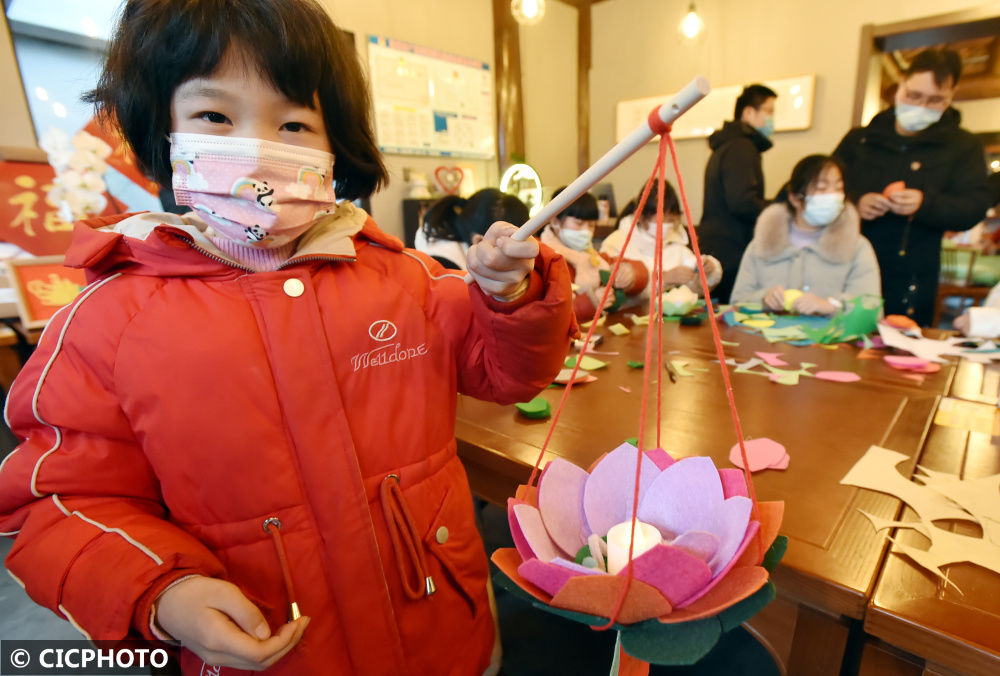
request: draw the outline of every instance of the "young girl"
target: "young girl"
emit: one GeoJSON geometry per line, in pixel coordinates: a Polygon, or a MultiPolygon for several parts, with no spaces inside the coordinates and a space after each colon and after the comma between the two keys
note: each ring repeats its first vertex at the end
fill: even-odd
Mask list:
{"type": "Polygon", "coordinates": [[[779,195],[776,202],[762,212],[755,226],[754,237],[743,257],[732,292],[732,302],[762,301],[767,310],[830,316],[859,295],[881,295],[879,269],[872,246],[860,231],[860,219],[855,206],[845,201],[842,168],[836,159],[822,155],[812,155],[803,159],[794,167],[791,178],[779,195]]]}
{"type": "Polygon", "coordinates": [[[66,264],[85,267],[92,283],[54,318],[9,393],[7,419],[23,442],[0,466],[0,533],[17,538],[5,564],[33,597],[94,639],[138,638],[179,642],[184,673],[231,674],[235,668],[285,674],[480,674],[496,659],[485,556],[474,523],[468,484],[452,435],[457,391],[502,402],[524,401],[550,382],[561,366],[573,325],[567,269],[548,249],[509,239],[514,226],[496,223],[468,254],[473,286],[380,231],[366,214],[340,199],[367,195],[386,180],[370,124],[367,90],[355,53],[315,0],[129,0],[93,98],[102,114],[118,123],[143,166],[162,182],[170,181],[190,215],[144,214],[78,223],[66,264]]]}
{"type": "Polygon", "coordinates": [[[491,225],[498,221],[521,225],[529,219],[528,209],[518,198],[494,188],[486,188],[476,192],[466,199],[453,195],[446,196],[431,206],[424,217],[422,227],[418,230],[415,240],[415,248],[430,255],[447,268],[466,270],[467,252],[471,246],[480,242],[491,225]]]}
{"type": "MultiPolygon", "coordinates": [[[[703,295],[700,281],[696,271],[696,257],[689,247],[689,238],[685,227],[681,220],[681,209],[676,193],[669,182],[665,182],[662,248],[663,287],[660,291],[685,284],[694,292],[703,295]]],[[[639,222],[623,254],[621,249],[635,217],[635,212],[641,193],[624,208],[617,225],[617,229],[608,236],[601,245],[601,253],[612,258],[623,255],[627,259],[640,261],[651,274],[653,268],[656,251],[656,194],[651,192],[644,206],[639,222]]],[[[707,280],[711,290],[721,281],[722,269],[716,258],[705,255],[703,259],[707,280]]],[[[644,294],[648,294],[648,284],[644,294]]]]}
{"type": "MultiPolygon", "coordinates": [[[[567,261],[573,273],[574,307],[575,315],[580,322],[592,319],[605,288],[609,281],[613,258],[599,254],[593,245],[593,235],[599,212],[596,199],[590,192],[583,195],[554,217],[542,232],[541,241],[562,255],[567,261]]],[[[627,304],[647,286],[648,280],[646,269],[640,261],[624,260],[612,285],[622,294],[609,294],[604,309],[611,311],[627,304]],[[615,298],[624,294],[625,298],[615,298]]],[[[563,191],[564,187],[555,191],[553,199],[563,191]]]]}

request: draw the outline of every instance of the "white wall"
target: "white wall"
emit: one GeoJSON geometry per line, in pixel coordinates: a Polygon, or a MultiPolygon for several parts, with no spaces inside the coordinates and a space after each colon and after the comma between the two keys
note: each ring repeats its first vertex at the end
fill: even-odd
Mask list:
{"type": "MultiPolygon", "coordinates": [[[[592,160],[614,144],[616,101],[674,92],[700,73],[717,85],[748,83],[768,78],[815,73],[817,80],[812,129],[775,134],[775,147],[763,155],[767,196],[774,196],[798,160],[811,153],[832,151],[851,124],[861,26],[867,23],[890,23],[980,6],[975,0],[840,0],[834,3],[804,2],[797,0],[704,0],[696,4],[708,28],[704,43],[690,48],[680,45],[675,30],[688,3],[657,0],[611,0],[593,5],[594,33],[591,84],[591,144],[592,160]]],[[[705,164],[710,154],[705,139],[678,141],[678,152],[695,220],[700,218],[705,164]]],[[[619,203],[637,191],[655,163],[655,146],[650,144],[612,175],[619,203]]],[[[992,117],[975,103],[967,114],[978,127],[992,117]]],[[[1000,127],[1000,115],[994,107],[992,128],[1000,127]]]]}
{"type": "MultiPolygon", "coordinates": [[[[367,35],[381,35],[483,61],[494,67],[492,0],[440,0],[418,2],[397,0],[319,0],[340,27],[353,32],[362,62],[367,70],[367,35]]],[[[406,193],[403,177],[404,166],[423,172],[432,182],[434,169],[439,166],[459,166],[475,173],[477,188],[496,186],[498,181],[496,160],[477,160],[399,155],[386,155],[385,160],[390,173],[390,185],[372,198],[372,214],[381,228],[392,234],[402,237],[402,200],[406,193]]]]}
{"type": "Polygon", "coordinates": [[[520,37],[526,161],[538,171],[547,194],[552,190],[568,183],[577,177],[577,61],[578,9],[559,2],[547,2],[544,20],[533,26],[521,26],[520,37]]]}

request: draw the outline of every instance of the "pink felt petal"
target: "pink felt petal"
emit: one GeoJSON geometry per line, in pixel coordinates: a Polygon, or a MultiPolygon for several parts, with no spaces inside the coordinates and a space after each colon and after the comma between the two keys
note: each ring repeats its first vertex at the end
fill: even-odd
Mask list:
{"type": "MultiPolygon", "coordinates": [[[[786,452],[784,447],[776,441],[764,437],[756,439],[748,440],[744,442],[751,473],[768,468],[772,464],[780,460],[786,452]]],[[[731,449],[729,456],[730,462],[743,469],[743,464],[739,444],[735,444],[731,449]]]]}
{"type": "Polygon", "coordinates": [[[770,466],[769,469],[784,470],[788,468],[790,460],[790,456],[786,453],[780,460],[770,466]]]}
{"type": "Polygon", "coordinates": [[[589,533],[583,508],[584,487],[589,476],[585,470],[570,462],[557,458],[548,464],[539,481],[538,500],[539,509],[546,531],[559,548],[572,556],[586,543],[589,533]]]}
{"type": "Polygon", "coordinates": [[[662,448],[657,448],[645,451],[646,456],[654,462],[660,470],[664,470],[676,461],[662,448]]]}
{"type": "MultiPolygon", "coordinates": [[[[549,536],[545,529],[539,510],[527,504],[515,504],[509,511],[513,516],[529,549],[530,556],[521,556],[526,559],[534,557],[546,562],[563,555],[549,536]]],[[[517,547],[517,541],[515,537],[515,544],[517,547]]],[[[518,547],[519,553],[522,548],[518,547]]]]}
{"type": "Polygon", "coordinates": [[[767,364],[779,367],[789,365],[781,357],[781,353],[767,352],[756,352],[756,355],[762,359],[767,364]]]}
{"type": "Polygon", "coordinates": [[[820,371],[814,374],[817,379],[837,382],[856,382],[861,380],[861,376],[854,372],[842,371],[820,371]]]}
{"type": "MultiPolygon", "coordinates": [[[[634,577],[653,586],[662,593],[673,606],[677,606],[697,592],[711,580],[711,573],[707,565],[700,559],[680,548],[667,545],[657,545],[633,560],[634,577]]],[[[623,569],[618,575],[626,575],[627,569],[623,569]]]]}
{"type": "Polygon", "coordinates": [[[756,521],[751,521],[747,529],[746,535],[735,554],[723,568],[716,573],[711,581],[704,587],[684,602],[684,606],[690,605],[709,592],[722,580],[726,578],[729,572],[735,565],[754,538],[759,528],[759,523],[756,521]]]}
{"type": "MultiPolygon", "coordinates": [[[[553,596],[563,587],[570,578],[583,574],[577,570],[565,566],[542,562],[537,559],[527,559],[518,567],[517,571],[521,576],[547,593],[553,596]]],[[[600,574],[598,571],[591,571],[600,574]]]]}
{"type": "Polygon", "coordinates": [[[518,571],[519,566],[523,563],[521,556],[514,548],[501,548],[494,551],[490,558],[497,567],[520,588],[542,602],[548,604],[551,600],[550,596],[521,576],[518,571]]]}
{"type": "Polygon", "coordinates": [[[919,371],[925,368],[930,364],[929,360],[913,356],[891,355],[887,355],[883,357],[886,363],[894,368],[902,370],[912,370],[919,371]]]}
{"type": "Polygon", "coordinates": [[[710,590],[695,601],[688,601],[683,609],[676,609],[673,613],[658,618],[661,623],[667,624],[692,621],[717,615],[726,608],[730,607],[748,597],[761,588],[768,580],[768,572],[763,568],[755,566],[737,567],[724,577],[718,577],[709,585],[710,590]]]}
{"type": "Polygon", "coordinates": [[[684,533],[670,543],[672,546],[680,548],[692,554],[707,564],[715,554],[719,547],[720,543],[719,539],[715,534],[705,531],[701,531],[691,530],[684,533]]]}
{"type": "Polygon", "coordinates": [[[733,497],[724,501],[714,515],[715,519],[711,530],[719,539],[718,549],[709,563],[713,576],[719,573],[725,565],[731,561],[744,540],[752,509],[752,502],[749,498],[739,497],[733,497]]]}
{"type": "Polygon", "coordinates": [[[681,459],[660,473],[640,502],[637,514],[639,520],[656,526],[665,537],[673,537],[692,529],[712,532],[712,516],[724,498],[719,474],[711,458],[698,456],[681,459]]]}
{"type": "Polygon", "coordinates": [[[519,523],[515,516],[514,507],[519,504],[525,504],[524,502],[515,498],[508,498],[507,516],[512,538],[516,549],[522,560],[533,558],[534,554],[523,533],[519,523]]]}
{"type": "Polygon", "coordinates": [[[723,493],[725,498],[736,496],[748,497],[749,495],[744,474],[741,470],[730,468],[723,468],[718,470],[723,488],[723,493]]]}
{"type": "MultiPolygon", "coordinates": [[[[626,442],[609,453],[591,470],[584,492],[584,509],[590,531],[604,536],[613,525],[631,520],[638,450],[626,442]]],[[[648,487],[660,473],[655,463],[644,455],[641,462],[641,469],[639,499],[640,505],[648,487]]]]}

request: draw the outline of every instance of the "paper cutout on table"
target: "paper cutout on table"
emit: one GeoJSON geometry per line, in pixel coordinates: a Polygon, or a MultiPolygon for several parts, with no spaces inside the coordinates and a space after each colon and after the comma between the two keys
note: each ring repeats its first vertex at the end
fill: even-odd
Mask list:
{"type": "Polygon", "coordinates": [[[803,295],[803,291],[798,289],[787,289],[784,291],[783,306],[784,312],[792,312],[795,301],[803,295]]]}
{"type": "MultiPolygon", "coordinates": [[[[590,337],[589,346],[586,352],[590,353],[594,347],[598,346],[603,340],[604,336],[600,334],[595,334],[590,337]]],[[[585,344],[585,342],[582,338],[573,340],[573,347],[578,350],[582,350],[585,344]]]]}
{"type": "MultiPolygon", "coordinates": [[[[602,327],[605,325],[607,317],[606,315],[601,315],[598,320],[596,326],[598,327],[602,327]]],[[[583,323],[579,324],[580,329],[589,329],[593,322],[593,320],[583,323]]]]}
{"type": "Polygon", "coordinates": [[[626,314],[626,318],[627,316],[635,326],[647,326],[649,323],[649,315],[626,314]]]}
{"type": "Polygon", "coordinates": [[[644,364],[645,363],[641,361],[629,360],[627,362],[628,367],[632,369],[639,369],[643,368],[644,364]]]}
{"type": "Polygon", "coordinates": [[[743,303],[739,303],[738,307],[747,312],[754,313],[758,313],[763,311],[763,304],[760,302],[745,302],[743,303]]]}
{"type": "Polygon", "coordinates": [[[851,382],[856,382],[861,380],[861,376],[856,373],[847,371],[820,371],[814,374],[817,379],[835,382],[842,382],[846,383],[851,382]]]}
{"type": "MultiPolygon", "coordinates": [[[[563,368],[559,372],[552,382],[565,385],[569,383],[572,377],[573,369],[571,368],[563,368]]],[[[575,385],[597,381],[597,377],[580,369],[577,373],[576,379],[572,382],[575,385]]]]}
{"type": "Polygon", "coordinates": [[[950,499],[967,511],[978,521],[983,528],[985,536],[995,544],[1000,546],[1000,474],[971,479],[962,479],[956,475],[932,470],[918,466],[915,479],[936,492],[950,499]]]}
{"type": "Polygon", "coordinates": [[[899,355],[885,355],[883,358],[888,365],[899,370],[912,371],[918,373],[935,373],[940,371],[941,366],[937,363],[933,363],[926,359],[919,357],[899,355]]]}
{"type": "Polygon", "coordinates": [[[662,294],[660,300],[662,312],[665,316],[676,316],[683,315],[690,311],[697,303],[699,298],[697,294],[685,285],[680,285],[662,294]]]}
{"type": "Polygon", "coordinates": [[[906,335],[898,329],[879,323],[878,328],[879,334],[886,346],[893,347],[911,353],[915,356],[932,362],[945,363],[944,355],[950,355],[961,356],[962,349],[956,345],[966,339],[960,338],[949,338],[942,340],[933,340],[922,337],[916,338],[906,335]]]}
{"type": "MultiPolygon", "coordinates": [[[[588,355],[584,355],[580,363],[580,369],[587,371],[591,371],[600,369],[606,367],[608,363],[590,356],[588,355]]],[[[575,368],[577,361],[577,357],[573,356],[566,359],[564,363],[565,368],[570,369],[575,368]]]]}
{"type": "Polygon", "coordinates": [[[767,364],[779,367],[790,365],[781,358],[781,353],[769,352],[763,352],[759,351],[754,353],[763,360],[767,364]]]}
{"type": "Polygon", "coordinates": [[[848,302],[846,306],[835,314],[824,327],[816,328],[807,327],[803,329],[813,342],[823,344],[852,341],[866,336],[875,330],[880,312],[884,302],[882,298],[870,295],[860,295],[848,302]]]}
{"type": "Polygon", "coordinates": [[[721,340],[720,339],[720,343],[725,346],[732,347],[739,347],[741,343],[733,341],[721,340]]]}
{"type": "MultiPolygon", "coordinates": [[[[782,470],[788,468],[789,456],[783,445],[771,439],[761,438],[746,440],[744,444],[750,471],[755,472],[770,468],[782,470]]],[[[730,462],[740,469],[744,468],[740,447],[738,443],[730,449],[729,458],[730,462]]]]}
{"type": "MultiPolygon", "coordinates": [[[[1000,435],[1000,410],[995,406],[987,404],[946,397],[941,399],[933,422],[937,425],[958,428],[992,436],[1000,435]]],[[[997,498],[1000,502],[1000,493],[997,498]]]]}
{"type": "Polygon", "coordinates": [[[798,370],[781,369],[765,363],[764,366],[769,372],[769,379],[773,382],[785,385],[797,385],[801,376],[813,377],[813,374],[807,370],[816,364],[808,363],[802,363],[798,370]]]}
{"type": "Polygon", "coordinates": [[[669,360],[669,367],[672,368],[675,375],[681,377],[690,377],[695,375],[694,371],[707,372],[708,369],[699,367],[691,366],[689,361],[682,360],[669,360]]]}
{"type": "Polygon", "coordinates": [[[619,389],[626,393],[631,393],[632,391],[630,388],[622,385],[619,385],[619,389]]]}
{"type": "Polygon", "coordinates": [[[609,326],[608,329],[609,331],[618,336],[628,335],[630,331],[627,327],[620,323],[616,323],[609,326]]]}
{"type": "Polygon", "coordinates": [[[526,417],[534,419],[545,419],[551,416],[551,410],[549,402],[544,397],[537,397],[528,402],[514,404],[518,411],[526,417]]]}

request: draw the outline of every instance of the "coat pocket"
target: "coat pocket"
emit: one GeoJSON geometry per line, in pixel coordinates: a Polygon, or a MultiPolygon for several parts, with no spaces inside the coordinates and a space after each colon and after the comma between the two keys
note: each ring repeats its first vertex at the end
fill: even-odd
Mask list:
{"type": "Polygon", "coordinates": [[[474,522],[473,514],[468,496],[450,487],[446,490],[439,507],[423,537],[425,547],[440,564],[449,581],[457,590],[466,602],[473,618],[488,605],[485,598],[488,572],[483,547],[474,522]]]}

